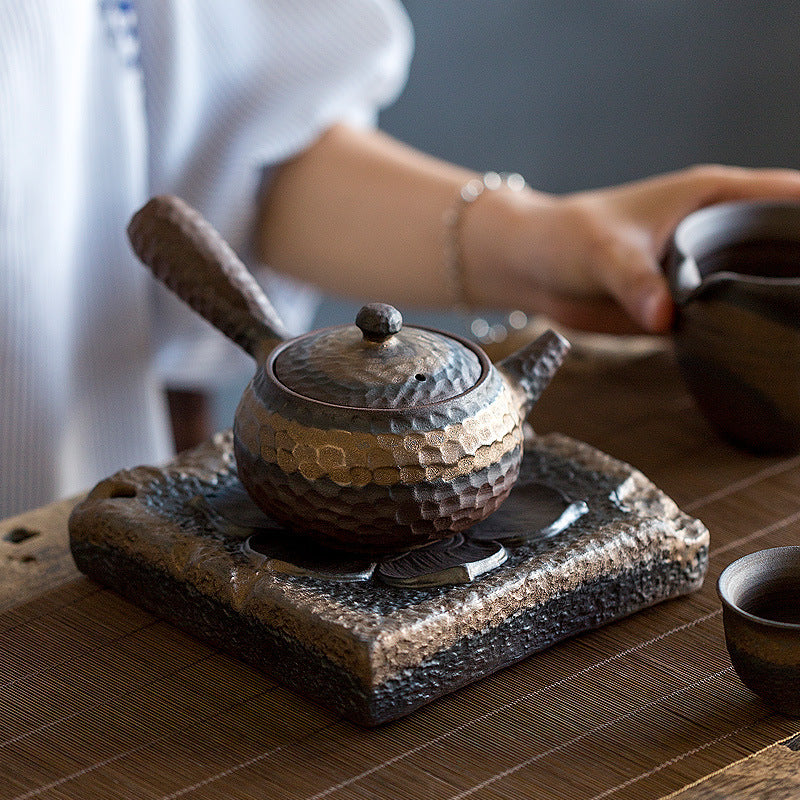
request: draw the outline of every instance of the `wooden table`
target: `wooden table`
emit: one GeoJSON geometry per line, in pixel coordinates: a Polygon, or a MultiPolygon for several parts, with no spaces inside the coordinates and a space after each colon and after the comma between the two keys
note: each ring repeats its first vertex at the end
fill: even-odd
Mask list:
{"type": "Polygon", "coordinates": [[[796,797],[800,792],[800,760],[795,743],[800,722],[769,710],[738,681],[725,650],[715,583],[722,568],[742,554],[765,547],[800,542],[800,457],[760,458],[729,447],[708,429],[681,385],[670,353],[658,348],[648,355],[578,358],[561,371],[536,408],[532,420],[538,431],[558,430],[635,465],[689,513],[703,521],[711,531],[710,569],[704,587],[693,595],[652,607],[627,619],[560,644],[432,704],[399,721],[374,729],[361,729],[285,689],[241,663],[189,637],[77,573],[69,556],[66,523],[72,503],[67,501],[0,523],[0,787],[0,798],[332,798],[593,798],[796,797]]]}

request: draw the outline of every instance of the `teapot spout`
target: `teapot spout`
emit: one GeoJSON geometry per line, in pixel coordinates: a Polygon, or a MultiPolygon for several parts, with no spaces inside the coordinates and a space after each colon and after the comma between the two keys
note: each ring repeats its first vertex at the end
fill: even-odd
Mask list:
{"type": "Polygon", "coordinates": [[[569,340],[552,330],[548,330],[530,343],[496,364],[496,366],[505,377],[519,399],[521,416],[526,416],[547,386],[565,358],[570,348],[569,340]]]}

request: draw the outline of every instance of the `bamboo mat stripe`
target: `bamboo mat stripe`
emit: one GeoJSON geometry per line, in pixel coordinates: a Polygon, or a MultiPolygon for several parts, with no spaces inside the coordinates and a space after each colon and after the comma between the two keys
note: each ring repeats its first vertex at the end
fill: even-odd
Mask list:
{"type": "MultiPolygon", "coordinates": [[[[109,704],[133,695],[142,689],[151,686],[155,686],[163,679],[179,675],[185,669],[181,667],[154,678],[126,692],[122,692],[109,699],[86,706],[69,714],[65,715],[19,734],[0,743],[0,749],[21,741],[62,723],[78,718],[82,714],[101,709],[109,704]]],[[[207,656],[192,662],[191,666],[195,666],[208,660],[209,656],[207,656]]]]}
{"type": "Polygon", "coordinates": [[[596,669],[607,665],[635,651],[646,647],[675,633],[717,616],[719,612],[715,612],[675,628],[645,642],[639,642],[635,646],[619,652],[608,658],[591,665],[556,682],[524,695],[477,718],[468,721],[438,736],[373,767],[351,778],[312,796],[309,800],[319,800],[398,761],[439,743],[479,723],[483,722],[535,697],[546,693],[596,669]]]}
{"type": "Polygon", "coordinates": [[[699,753],[711,746],[734,736],[748,729],[748,725],[744,725],[731,731],[729,731],[703,744],[682,753],[668,760],[649,770],[631,778],[598,794],[588,800],[602,800],[614,794],[623,789],[627,788],[648,777],[649,777],[666,768],[674,765],[686,758],[699,753]]]}
{"type": "MultiPolygon", "coordinates": [[[[678,696],[686,691],[696,687],[707,681],[729,672],[732,668],[726,668],[662,697],[638,707],[632,711],[587,730],[570,739],[548,749],[537,753],[523,761],[501,772],[466,790],[452,796],[447,800],[461,800],[472,795],[476,792],[544,758],[579,742],[587,737],[599,732],[639,713],[654,707],[663,701],[678,696]]],[[[348,781],[342,782],[312,796],[307,800],[320,800],[389,764],[385,763],[348,781]]]]}
{"type": "Polygon", "coordinates": [[[720,798],[768,798],[772,800],[794,800],[800,791],[800,773],[795,745],[797,737],[791,736],[746,757],[724,769],[719,770],[672,793],[661,800],[677,800],[681,798],[691,798],[695,800],[716,800],[720,798]]]}
{"type": "MultiPolygon", "coordinates": [[[[622,721],[642,712],[655,707],[665,700],[676,697],[687,691],[699,686],[707,681],[712,680],[730,671],[729,667],[693,683],[651,702],[638,707],[633,711],[587,730],[567,741],[553,747],[548,750],[540,752],[519,763],[464,791],[452,796],[449,800],[462,800],[473,795],[482,789],[544,758],[567,748],[594,734],[598,733],[622,721]]],[[[311,800],[316,800],[328,793],[314,796],[311,800]]]]}
{"type": "Polygon", "coordinates": [[[800,510],[786,518],[779,520],[736,541],[710,550],[711,555],[717,556],[741,547],[743,545],[752,543],[759,539],[781,530],[800,521],[800,510]]]}
{"type": "Polygon", "coordinates": [[[0,618],[0,635],[19,627],[44,619],[95,594],[104,591],[103,588],[87,580],[78,580],[56,591],[50,592],[41,597],[24,605],[14,607],[4,612],[0,618]]]}
{"type": "MultiPolygon", "coordinates": [[[[51,662],[44,666],[33,670],[25,674],[16,677],[12,680],[0,683],[0,690],[5,691],[18,684],[49,671],[54,667],[69,665],[75,658],[67,658],[61,661],[51,662]]],[[[117,637],[106,640],[94,647],[81,651],[81,656],[87,655],[100,650],[112,644],[128,637],[131,632],[126,632],[117,637]]],[[[134,629],[133,633],[139,631],[156,624],[156,621],[153,621],[134,629]]],[[[0,646],[2,643],[2,639],[0,639],[0,646]]]]}
{"type": "MultiPolygon", "coordinates": [[[[272,751],[262,753],[223,771],[199,781],[167,795],[164,795],[157,800],[176,800],[201,788],[209,785],[232,775],[242,769],[254,765],[263,760],[267,757],[283,750],[285,746],[275,747],[272,751]]],[[[314,734],[309,734],[308,738],[314,734]]]]}
{"type": "Polygon", "coordinates": [[[705,506],[716,501],[720,500],[767,479],[800,467],[800,455],[790,458],[781,460],[755,473],[683,505],[683,509],[688,513],[695,514],[705,506]]]}
{"type": "MultiPolygon", "coordinates": [[[[324,797],[390,765],[395,762],[419,752],[482,722],[486,721],[516,705],[530,700],[595,669],[605,666],[631,653],[644,648],[673,634],[702,623],[719,615],[716,611],[672,629],[646,642],[641,642],[606,659],[591,665],[556,682],[520,697],[479,717],[469,721],[389,760],[385,761],[349,780],[333,786],[309,799],[314,800],[324,797]]],[[[13,800],[26,800],[111,763],[169,738],[174,732],[152,739],[140,745],[93,764],[32,791],[17,796],[13,800]]],[[[284,748],[275,748],[238,764],[179,792],[164,796],[159,800],[168,800],[182,795],[194,789],[220,779],[278,752],[284,748]]],[[[85,708],[78,712],[58,718],[45,725],[0,743],[0,749],[44,729],[67,721],[91,709],[85,708]]],[[[613,720],[577,736],[572,740],[529,759],[529,763],[573,743],[618,721],[613,720]]],[[[676,695],[692,687],[691,685],[634,710],[631,714],[644,710],[671,696],[676,695]]],[[[206,660],[205,658],[191,663],[195,665],[206,660]]],[[[114,700],[122,699],[126,694],[120,694],[114,700]]],[[[694,683],[699,686],[707,678],[694,683]]],[[[729,667],[716,674],[728,672],[729,667]]],[[[167,674],[178,674],[182,669],[167,674]]]]}

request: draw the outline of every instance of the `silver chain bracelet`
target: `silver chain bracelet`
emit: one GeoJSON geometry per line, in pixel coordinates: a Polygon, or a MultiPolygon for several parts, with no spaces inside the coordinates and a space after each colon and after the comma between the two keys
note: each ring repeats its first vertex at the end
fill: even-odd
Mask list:
{"type": "Polygon", "coordinates": [[[461,245],[461,230],[466,209],[486,191],[493,191],[505,187],[515,191],[521,191],[526,185],[524,178],[518,173],[499,173],[491,171],[486,173],[480,178],[473,178],[463,185],[455,202],[444,214],[445,242],[444,248],[446,272],[453,299],[453,307],[468,310],[473,306],[467,280],[461,245]]]}

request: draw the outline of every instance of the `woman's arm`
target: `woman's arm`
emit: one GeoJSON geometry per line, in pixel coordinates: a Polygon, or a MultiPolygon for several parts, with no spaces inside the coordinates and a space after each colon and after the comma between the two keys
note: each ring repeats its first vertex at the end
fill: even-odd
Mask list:
{"type": "MultiPolygon", "coordinates": [[[[545,313],[566,325],[600,331],[667,331],[673,306],[659,265],[674,227],[688,213],[711,202],[759,196],[800,199],[800,173],[788,170],[751,170],[706,165],[603,190],[557,196],[529,189],[488,191],[463,208],[458,232],[464,292],[474,306],[545,313]]],[[[279,270],[315,284],[335,294],[404,305],[451,307],[459,300],[447,263],[448,227],[444,218],[455,208],[461,187],[477,174],[411,149],[382,133],[335,126],[310,148],[278,169],[261,208],[260,250],[265,261],[279,270]]]]}

